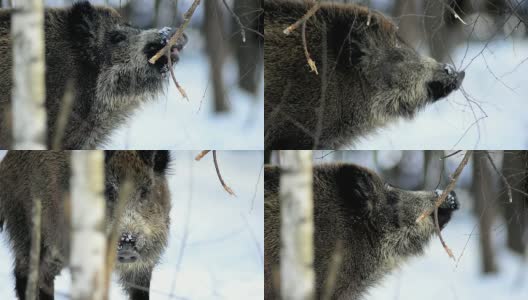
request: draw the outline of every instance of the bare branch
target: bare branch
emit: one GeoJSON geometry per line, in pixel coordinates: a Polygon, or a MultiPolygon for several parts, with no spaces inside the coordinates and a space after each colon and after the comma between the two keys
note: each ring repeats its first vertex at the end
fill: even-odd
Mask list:
{"type": "Polygon", "coordinates": [[[456,183],[460,174],[464,168],[467,164],[470,157],[473,152],[472,150],[467,150],[464,157],[455,171],[452,175],[449,183],[441,195],[437,199],[433,208],[428,210],[420,215],[415,222],[417,223],[421,221],[435,211],[445,200],[448,194],[453,190],[456,183]]]}
{"type": "MultiPolygon", "coordinates": [[[[223,188],[231,195],[236,196],[236,195],[232,189],[225,183],[221,175],[218,164],[216,156],[216,150],[213,150],[213,157],[214,163],[218,178],[223,188]]],[[[196,161],[200,161],[204,156],[208,154],[211,150],[202,150],[195,158],[196,161]]]]}
{"type": "Polygon", "coordinates": [[[321,5],[321,0],[317,0],[317,1],[314,5],[306,14],[293,24],[287,27],[283,32],[284,34],[288,35],[293,31],[297,29],[302,23],[304,23],[312,16],[317,12],[321,5]]]}
{"type": "Polygon", "coordinates": [[[489,161],[493,168],[499,176],[505,185],[506,186],[509,200],[510,204],[511,203],[513,202],[512,189],[512,188],[508,181],[502,172],[500,172],[494,162],[489,153],[489,151],[485,151],[487,157],[489,161]]]}
{"type": "Polygon", "coordinates": [[[245,27],[242,23],[240,19],[235,13],[229,6],[226,1],[227,0],[222,0],[224,5],[226,8],[230,13],[235,20],[239,26],[241,31],[242,41],[244,44],[246,41],[245,27]]]}
{"type": "Polygon", "coordinates": [[[183,36],[184,31],[188,25],[193,14],[195,10],[200,3],[201,0],[195,0],[191,6],[183,16],[184,20],[181,26],[177,30],[173,36],[171,37],[166,46],[159,50],[154,56],[149,59],[149,63],[154,64],[158,59],[164,55],[170,56],[170,50],[173,45],[183,36]]]}
{"type": "Polygon", "coordinates": [[[224,181],[221,175],[218,164],[216,154],[216,150],[213,150],[213,155],[214,163],[218,178],[221,184],[226,191],[227,192],[231,195],[236,196],[234,192],[224,181]]]}
{"type": "Polygon", "coordinates": [[[196,161],[200,161],[204,156],[208,154],[211,150],[204,150],[200,152],[195,158],[196,161]]]}

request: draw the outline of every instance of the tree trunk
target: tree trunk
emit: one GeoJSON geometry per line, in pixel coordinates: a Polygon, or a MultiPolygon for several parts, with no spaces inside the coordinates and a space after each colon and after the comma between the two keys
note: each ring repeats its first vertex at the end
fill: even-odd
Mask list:
{"type": "Polygon", "coordinates": [[[281,293],[282,299],[314,299],[314,293],[313,248],[313,199],[312,151],[281,151],[283,171],[280,180],[281,218],[281,257],[280,261],[281,287],[281,293]]]}
{"type": "Polygon", "coordinates": [[[421,14],[420,7],[416,0],[396,0],[392,12],[392,16],[399,19],[398,28],[399,28],[398,32],[404,41],[405,41],[414,48],[418,48],[417,47],[422,39],[422,27],[420,26],[421,14]]]}
{"type": "Polygon", "coordinates": [[[482,273],[495,273],[498,271],[495,259],[495,255],[491,238],[491,232],[494,216],[494,212],[496,208],[494,204],[494,199],[496,194],[494,188],[494,181],[492,175],[492,170],[485,151],[475,151],[473,157],[473,191],[475,202],[475,212],[479,222],[479,233],[482,268],[482,273]]]}
{"type": "Polygon", "coordinates": [[[232,17],[232,30],[234,35],[231,39],[231,43],[234,50],[237,61],[239,74],[238,73],[239,82],[239,86],[244,90],[255,95],[257,94],[263,66],[263,39],[256,32],[264,34],[263,29],[263,25],[262,0],[235,0],[233,10],[244,26],[255,31],[245,30],[246,42],[243,44],[240,27],[232,17]]]}
{"type": "Polygon", "coordinates": [[[501,205],[503,209],[504,216],[507,227],[507,245],[509,249],[518,254],[523,255],[525,251],[526,247],[523,237],[526,231],[528,210],[525,202],[524,195],[516,190],[523,191],[525,186],[526,176],[524,169],[523,153],[519,151],[504,151],[504,155],[502,172],[507,179],[512,188],[512,201],[510,204],[507,194],[505,185],[501,184],[501,205]]]}
{"type": "Polygon", "coordinates": [[[423,188],[421,189],[428,190],[432,190],[437,188],[440,183],[444,182],[445,172],[444,163],[446,162],[442,158],[445,152],[441,150],[424,150],[424,170],[423,188]]]}
{"type": "Polygon", "coordinates": [[[46,121],[45,98],[45,75],[44,16],[44,10],[42,0],[17,1],[17,9],[12,12],[11,32],[13,47],[13,83],[12,104],[14,149],[29,149],[38,150],[46,148],[46,121]]]}
{"type": "Polygon", "coordinates": [[[222,72],[225,55],[224,27],[224,13],[222,1],[218,0],[214,1],[205,1],[204,6],[205,11],[204,26],[207,53],[210,61],[212,81],[213,85],[214,103],[214,112],[225,112],[229,110],[229,105],[226,101],[223,76],[222,72]]]}
{"type": "Polygon", "coordinates": [[[106,244],[107,238],[105,234],[104,220],[105,214],[104,185],[104,155],[102,151],[73,151],[72,156],[72,230],[71,255],[70,259],[72,279],[72,299],[77,300],[94,299],[105,299],[104,284],[106,265],[106,244]]]}

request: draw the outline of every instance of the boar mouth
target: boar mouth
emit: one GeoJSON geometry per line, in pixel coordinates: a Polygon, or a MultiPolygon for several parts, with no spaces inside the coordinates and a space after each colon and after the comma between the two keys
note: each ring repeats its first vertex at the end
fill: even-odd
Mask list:
{"type": "MultiPolygon", "coordinates": [[[[460,205],[455,192],[451,191],[448,195],[445,200],[438,209],[438,221],[440,229],[442,230],[450,220],[453,212],[459,209],[460,205]]],[[[442,194],[442,190],[436,190],[435,192],[436,198],[442,194]]],[[[431,216],[434,222],[434,212],[431,216]]]]}
{"type": "MultiPolygon", "coordinates": [[[[180,53],[183,49],[187,42],[187,38],[184,34],[183,38],[178,41],[175,45],[171,46],[170,52],[171,66],[169,66],[169,61],[167,55],[163,55],[163,56],[159,58],[153,66],[161,73],[165,73],[169,71],[169,67],[170,67],[180,61],[180,53]]],[[[168,40],[164,38],[161,42],[148,44],[145,49],[145,53],[147,57],[147,60],[152,57],[167,44],[168,40]]]]}
{"type": "Polygon", "coordinates": [[[465,71],[455,72],[446,76],[446,78],[429,82],[427,84],[428,97],[434,102],[435,102],[445,97],[454,91],[459,89],[463,81],[465,76],[465,71]]]}

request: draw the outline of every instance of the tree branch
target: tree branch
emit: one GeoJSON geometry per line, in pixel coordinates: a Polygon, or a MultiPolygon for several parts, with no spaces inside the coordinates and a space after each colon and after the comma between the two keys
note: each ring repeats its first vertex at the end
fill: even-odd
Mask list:
{"type": "Polygon", "coordinates": [[[164,55],[170,56],[170,50],[173,45],[183,36],[184,31],[188,25],[193,14],[195,10],[200,3],[201,0],[195,0],[191,6],[183,16],[184,20],[182,24],[164,47],[157,52],[153,57],[149,59],[149,63],[154,64],[158,59],[164,55]]]}
{"type": "Polygon", "coordinates": [[[421,221],[432,213],[444,202],[448,194],[453,190],[456,183],[460,174],[464,168],[467,164],[470,157],[473,152],[472,150],[467,150],[464,157],[455,171],[452,175],[449,183],[446,188],[436,201],[434,207],[421,214],[417,219],[416,222],[417,223],[421,221]]]}

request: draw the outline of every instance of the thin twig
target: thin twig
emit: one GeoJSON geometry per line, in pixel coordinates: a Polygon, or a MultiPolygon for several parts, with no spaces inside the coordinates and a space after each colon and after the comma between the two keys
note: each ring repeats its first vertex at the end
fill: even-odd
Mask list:
{"type": "Polygon", "coordinates": [[[455,171],[452,175],[449,183],[446,188],[436,201],[433,208],[430,209],[423,213],[416,219],[416,223],[421,221],[435,211],[445,200],[447,196],[453,189],[457,181],[460,174],[464,168],[467,164],[470,157],[473,152],[472,150],[467,150],[464,157],[455,171]]]}
{"type": "Polygon", "coordinates": [[[487,157],[491,164],[493,168],[499,176],[505,185],[506,186],[508,195],[509,201],[511,204],[513,202],[512,195],[512,188],[510,184],[508,182],[506,178],[502,172],[500,172],[492,159],[490,153],[489,155],[489,151],[485,151],[487,157]]]}
{"type": "Polygon", "coordinates": [[[172,62],[171,55],[170,53],[167,55],[168,59],[168,68],[172,79],[176,87],[182,96],[183,97],[188,101],[189,101],[188,97],[185,91],[181,86],[176,79],[173,68],[172,67],[172,62]]]}
{"type": "MultiPolygon", "coordinates": [[[[213,150],[213,157],[214,163],[218,178],[221,184],[226,191],[227,192],[231,195],[236,196],[236,195],[232,189],[225,183],[221,175],[218,164],[216,156],[216,150],[213,150]]],[[[202,150],[195,158],[196,161],[200,161],[204,156],[208,154],[211,150],[202,150]]]]}
{"type": "Polygon", "coordinates": [[[164,55],[170,55],[170,49],[183,35],[184,30],[186,29],[195,10],[200,3],[201,0],[195,0],[191,6],[183,16],[184,19],[182,24],[164,47],[157,52],[154,56],[149,59],[149,63],[154,64],[158,59],[164,55]]]}
{"type": "Polygon", "coordinates": [[[226,191],[227,192],[232,195],[235,196],[236,196],[234,192],[224,181],[221,175],[218,164],[216,154],[216,150],[213,150],[213,155],[214,163],[218,178],[221,184],[226,191]]]}
{"type": "Polygon", "coordinates": [[[312,16],[317,12],[321,5],[321,0],[318,0],[314,5],[306,14],[293,24],[287,27],[283,32],[284,34],[288,35],[293,31],[297,29],[302,23],[304,23],[312,16]]]}
{"type": "Polygon", "coordinates": [[[241,31],[242,41],[244,44],[246,41],[245,27],[242,23],[240,19],[235,13],[229,6],[226,1],[227,0],[223,0],[223,3],[226,8],[230,13],[235,20],[239,26],[241,31]]]}
{"type": "Polygon", "coordinates": [[[195,158],[196,161],[200,161],[204,156],[208,154],[211,150],[204,150],[200,152],[195,158]]]}
{"type": "Polygon", "coordinates": [[[318,75],[318,71],[315,62],[311,57],[308,51],[307,43],[306,38],[306,26],[308,19],[314,15],[319,9],[321,5],[320,0],[318,0],[306,14],[304,15],[297,21],[293,24],[287,27],[283,32],[284,34],[288,35],[302,25],[302,29],[301,32],[303,47],[306,59],[310,69],[318,75]]]}
{"type": "Polygon", "coordinates": [[[316,75],[318,75],[318,72],[317,67],[315,63],[311,57],[307,47],[306,32],[306,22],[303,22],[302,24],[302,28],[301,32],[303,47],[305,56],[308,64],[312,72],[315,72],[316,75]]]}
{"type": "Polygon", "coordinates": [[[440,240],[443,247],[447,253],[449,257],[456,261],[456,259],[452,251],[447,245],[442,236],[438,220],[438,207],[435,207],[434,212],[435,230],[440,240]]]}
{"type": "Polygon", "coordinates": [[[458,150],[454,152],[445,156],[441,157],[441,160],[443,160],[447,158],[451,157],[461,152],[463,150],[458,150]]]}
{"type": "Polygon", "coordinates": [[[443,1],[442,0],[442,4],[453,14],[456,19],[461,20],[459,21],[465,25],[467,25],[467,24],[456,12],[452,7],[443,1]]]}

